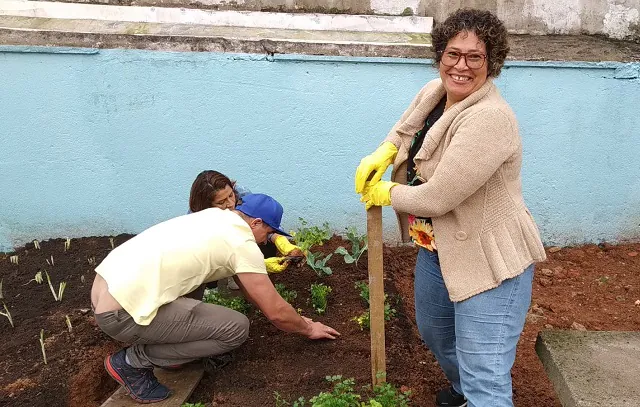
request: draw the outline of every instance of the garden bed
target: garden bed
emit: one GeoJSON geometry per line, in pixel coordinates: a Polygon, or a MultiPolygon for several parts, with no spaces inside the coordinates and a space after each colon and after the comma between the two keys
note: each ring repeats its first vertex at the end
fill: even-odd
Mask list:
{"type": "MultiPolygon", "coordinates": [[[[7,319],[0,315],[0,334],[3,346],[0,355],[0,406],[22,407],[45,406],[97,407],[116,389],[116,383],[105,374],[102,364],[104,356],[122,346],[100,332],[89,309],[94,260],[98,264],[112,248],[108,237],[73,239],[67,252],[64,238],[41,242],[39,251],[31,243],[15,252],[0,256],[0,278],[3,282],[3,294],[15,325],[12,329],[7,319]],[[62,280],[67,283],[61,302],[55,300],[45,278],[43,283],[29,282],[37,272],[48,271],[56,293],[62,280]],[[48,364],[44,365],[39,340],[43,329],[48,364]],[[18,265],[10,262],[11,255],[18,255],[18,265]],[[69,333],[66,315],[73,326],[69,333]]],[[[331,388],[324,376],[335,375],[355,378],[358,385],[370,382],[370,343],[368,331],[362,330],[352,319],[367,309],[354,284],[367,279],[365,252],[357,266],[345,263],[336,253],[328,263],[334,274],[320,278],[307,266],[271,276],[273,280],[298,293],[292,304],[306,315],[329,325],[343,333],[339,340],[316,342],[277,330],[261,314],[251,311],[251,333],[247,343],[235,352],[235,361],[214,376],[205,376],[189,401],[216,406],[275,406],[274,391],[290,401],[302,396],[309,397],[331,388]],[[320,282],[332,287],[326,314],[316,315],[308,301],[310,284],[320,282]]],[[[548,261],[537,267],[532,308],[521,340],[514,370],[514,397],[516,406],[560,406],[534,350],[535,337],[540,330],[547,328],[606,330],[640,330],[640,307],[634,304],[640,297],[640,244],[590,246],[551,250],[548,261]]],[[[421,344],[413,318],[413,269],[417,249],[410,247],[385,247],[385,289],[397,314],[386,326],[387,369],[389,382],[412,389],[415,406],[433,406],[433,394],[447,383],[430,352],[421,344]]],[[[315,249],[329,254],[339,245],[350,246],[335,236],[329,243],[315,249]]],[[[114,238],[114,246],[123,243],[129,236],[122,235],[114,238]]]]}

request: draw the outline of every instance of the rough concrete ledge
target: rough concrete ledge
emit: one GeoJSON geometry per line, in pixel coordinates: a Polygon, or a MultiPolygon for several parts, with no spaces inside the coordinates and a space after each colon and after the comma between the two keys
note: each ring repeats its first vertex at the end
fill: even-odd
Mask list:
{"type": "Polygon", "coordinates": [[[304,13],[284,13],[241,11],[215,11],[203,9],[193,9],[162,7],[146,7],[80,4],[40,1],[12,0],[0,0],[0,15],[23,17],[35,17],[61,19],[96,20],[148,23],[193,24],[218,26],[302,30],[352,31],[361,32],[396,33],[413,33],[430,34],[433,26],[432,17],[359,15],[304,13]]]}
{"type": "Polygon", "coordinates": [[[552,383],[561,402],[564,407],[594,407],[598,406],[637,407],[640,403],[640,332],[593,332],[571,331],[543,331],[538,336],[536,343],[536,351],[552,383]]]}
{"type": "Polygon", "coordinates": [[[176,51],[201,51],[247,53],[328,55],[348,56],[424,58],[430,56],[431,40],[429,34],[331,31],[292,30],[183,24],[144,23],[113,21],[60,19],[0,16],[0,44],[17,45],[73,46],[95,48],[131,48],[176,51]]]}

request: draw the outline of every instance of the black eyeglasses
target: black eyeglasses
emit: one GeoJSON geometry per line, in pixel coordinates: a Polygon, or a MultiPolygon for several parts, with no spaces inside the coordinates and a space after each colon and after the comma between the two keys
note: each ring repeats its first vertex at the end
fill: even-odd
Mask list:
{"type": "Polygon", "coordinates": [[[479,53],[472,52],[470,53],[464,53],[452,50],[450,51],[445,50],[440,52],[441,56],[441,63],[448,67],[453,67],[457,65],[460,59],[464,57],[466,65],[471,69],[478,69],[482,68],[484,64],[487,57],[486,55],[479,53]]]}

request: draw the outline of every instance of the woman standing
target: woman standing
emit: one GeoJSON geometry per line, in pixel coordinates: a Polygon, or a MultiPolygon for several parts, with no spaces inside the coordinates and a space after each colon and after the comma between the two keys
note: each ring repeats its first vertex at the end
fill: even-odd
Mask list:
{"type": "Polygon", "coordinates": [[[514,114],[491,80],[498,76],[508,52],[507,32],[502,22],[489,11],[463,9],[457,11],[435,29],[432,35],[436,66],[441,77],[425,85],[377,150],[362,160],[356,172],[355,185],[367,207],[391,205],[397,213],[404,239],[410,237],[420,247],[415,270],[415,301],[417,325],[423,340],[434,354],[452,385],[435,396],[437,406],[513,407],[511,374],[516,348],[530,303],[534,263],[546,259],[537,227],[523,200],[521,189],[522,146],[514,114]],[[381,181],[382,173],[393,163],[392,181],[381,181]]]}

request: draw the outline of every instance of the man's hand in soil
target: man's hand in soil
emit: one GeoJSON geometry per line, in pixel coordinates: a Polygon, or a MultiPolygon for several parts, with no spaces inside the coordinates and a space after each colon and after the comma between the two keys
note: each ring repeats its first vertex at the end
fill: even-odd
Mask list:
{"type": "Polygon", "coordinates": [[[310,333],[306,336],[310,339],[316,340],[317,339],[337,339],[335,338],[341,334],[334,329],[319,322],[315,322],[309,318],[302,316],[302,317],[310,328],[310,333]]]}
{"type": "Polygon", "coordinates": [[[300,316],[293,307],[280,296],[267,274],[244,272],[236,275],[237,281],[246,298],[258,307],[262,312],[266,318],[278,328],[286,332],[290,332],[300,334],[312,339],[335,339],[340,334],[332,328],[318,322],[315,322],[308,318],[300,316]]]}

